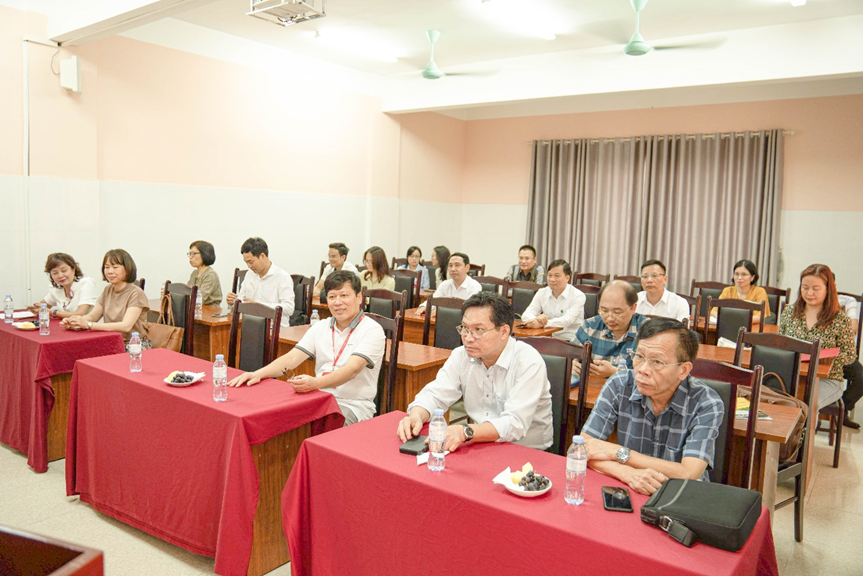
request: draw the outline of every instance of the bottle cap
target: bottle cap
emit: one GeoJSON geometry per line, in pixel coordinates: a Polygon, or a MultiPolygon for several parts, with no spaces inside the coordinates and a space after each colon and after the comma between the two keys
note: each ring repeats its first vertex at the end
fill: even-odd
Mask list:
{"type": "Polygon", "coordinates": [[[217,354],[216,357],[216,361],[224,360],[224,358],[223,354],[217,354]]]}
{"type": "Polygon", "coordinates": [[[433,413],[433,417],[435,417],[439,416],[443,417],[444,413],[444,410],[440,408],[436,408],[433,413]]]}
{"type": "Polygon", "coordinates": [[[573,444],[579,445],[583,445],[584,443],[584,438],[580,435],[574,435],[572,440],[573,444]]]}
{"type": "Polygon", "coordinates": [[[131,335],[131,337],[139,337],[139,333],[137,332],[132,332],[131,335]]]}
{"type": "Polygon", "coordinates": [[[41,308],[47,308],[47,307],[46,303],[42,303],[40,307],[41,308]]]}

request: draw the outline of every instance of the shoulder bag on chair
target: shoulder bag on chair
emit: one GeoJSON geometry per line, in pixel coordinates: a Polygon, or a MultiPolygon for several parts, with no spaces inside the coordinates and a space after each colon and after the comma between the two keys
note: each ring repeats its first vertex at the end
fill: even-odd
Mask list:
{"type": "Polygon", "coordinates": [[[165,348],[179,353],[182,349],[184,333],[184,329],[175,325],[170,293],[165,293],[162,298],[160,305],[160,315],[157,323],[150,323],[148,327],[149,338],[153,348],[165,348]]]}
{"type": "MultiPolygon", "coordinates": [[[[793,429],[788,441],[780,446],[779,462],[783,463],[795,461],[799,451],[803,438],[805,424],[807,420],[809,410],[806,403],[786,392],[787,388],[784,381],[778,374],[771,372],[764,375],[763,382],[767,383],[770,378],[775,379],[782,389],[782,391],[767,385],[762,385],[760,398],[761,402],[800,408],[803,414],[798,420],[793,429]]],[[[738,386],[738,394],[748,400],[751,396],[751,386],[738,386]]]]}

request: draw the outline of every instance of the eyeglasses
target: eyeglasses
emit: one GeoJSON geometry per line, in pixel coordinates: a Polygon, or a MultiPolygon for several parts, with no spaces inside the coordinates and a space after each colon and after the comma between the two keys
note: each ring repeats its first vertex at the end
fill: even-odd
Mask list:
{"type": "Polygon", "coordinates": [[[192,257],[200,254],[199,252],[195,252],[189,251],[191,252],[187,252],[187,257],[191,258],[192,257]]]}
{"type": "Polygon", "coordinates": [[[487,333],[497,329],[497,326],[486,330],[476,329],[472,329],[468,328],[463,325],[456,326],[456,331],[463,337],[471,336],[475,339],[480,339],[487,333]]]}
{"type": "Polygon", "coordinates": [[[641,279],[644,280],[656,279],[660,278],[664,276],[664,274],[658,273],[655,273],[651,274],[645,274],[641,275],[641,279]]]}
{"type": "Polygon", "coordinates": [[[624,316],[627,310],[621,309],[615,309],[611,310],[601,307],[598,310],[600,316],[609,317],[614,317],[619,318],[624,316]]]}
{"type": "Polygon", "coordinates": [[[661,371],[670,366],[674,366],[682,364],[684,362],[681,362],[670,364],[658,359],[650,359],[635,351],[632,355],[633,366],[638,367],[647,362],[648,367],[653,371],[661,371]]]}
{"type": "Polygon", "coordinates": [[[734,273],[733,276],[742,278],[745,277],[749,277],[753,275],[745,271],[745,273],[734,273]]]}

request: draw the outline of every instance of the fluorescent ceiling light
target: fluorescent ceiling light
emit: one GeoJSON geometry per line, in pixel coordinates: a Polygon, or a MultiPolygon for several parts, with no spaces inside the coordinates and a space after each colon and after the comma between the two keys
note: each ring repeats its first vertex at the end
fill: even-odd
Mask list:
{"type": "Polygon", "coordinates": [[[795,7],[797,7],[802,6],[806,4],[806,0],[790,0],[791,5],[795,7]]]}
{"type": "Polygon", "coordinates": [[[479,3],[471,4],[483,17],[510,31],[526,36],[538,37],[548,40],[554,40],[557,34],[567,31],[563,27],[565,20],[548,2],[537,0],[526,3],[522,0],[501,0],[485,1],[479,3]]]}

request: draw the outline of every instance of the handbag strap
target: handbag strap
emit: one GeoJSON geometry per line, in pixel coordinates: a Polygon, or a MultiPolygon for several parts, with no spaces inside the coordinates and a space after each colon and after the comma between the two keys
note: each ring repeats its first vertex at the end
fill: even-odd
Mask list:
{"type": "Polygon", "coordinates": [[[172,326],[176,326],[173,311],[171,294],[167,292],[162,297],[160,305],[160,314],[157,323],[164,324],[172,326]]]}
{"type": "Polygon", "coordinates": [[[687,547],[691,547],[694,543],[696,539],[696,535],[680,520],[675,520],[668,516],[660,516],[658,526],[666,532],[672,538],[687,547]]]}

